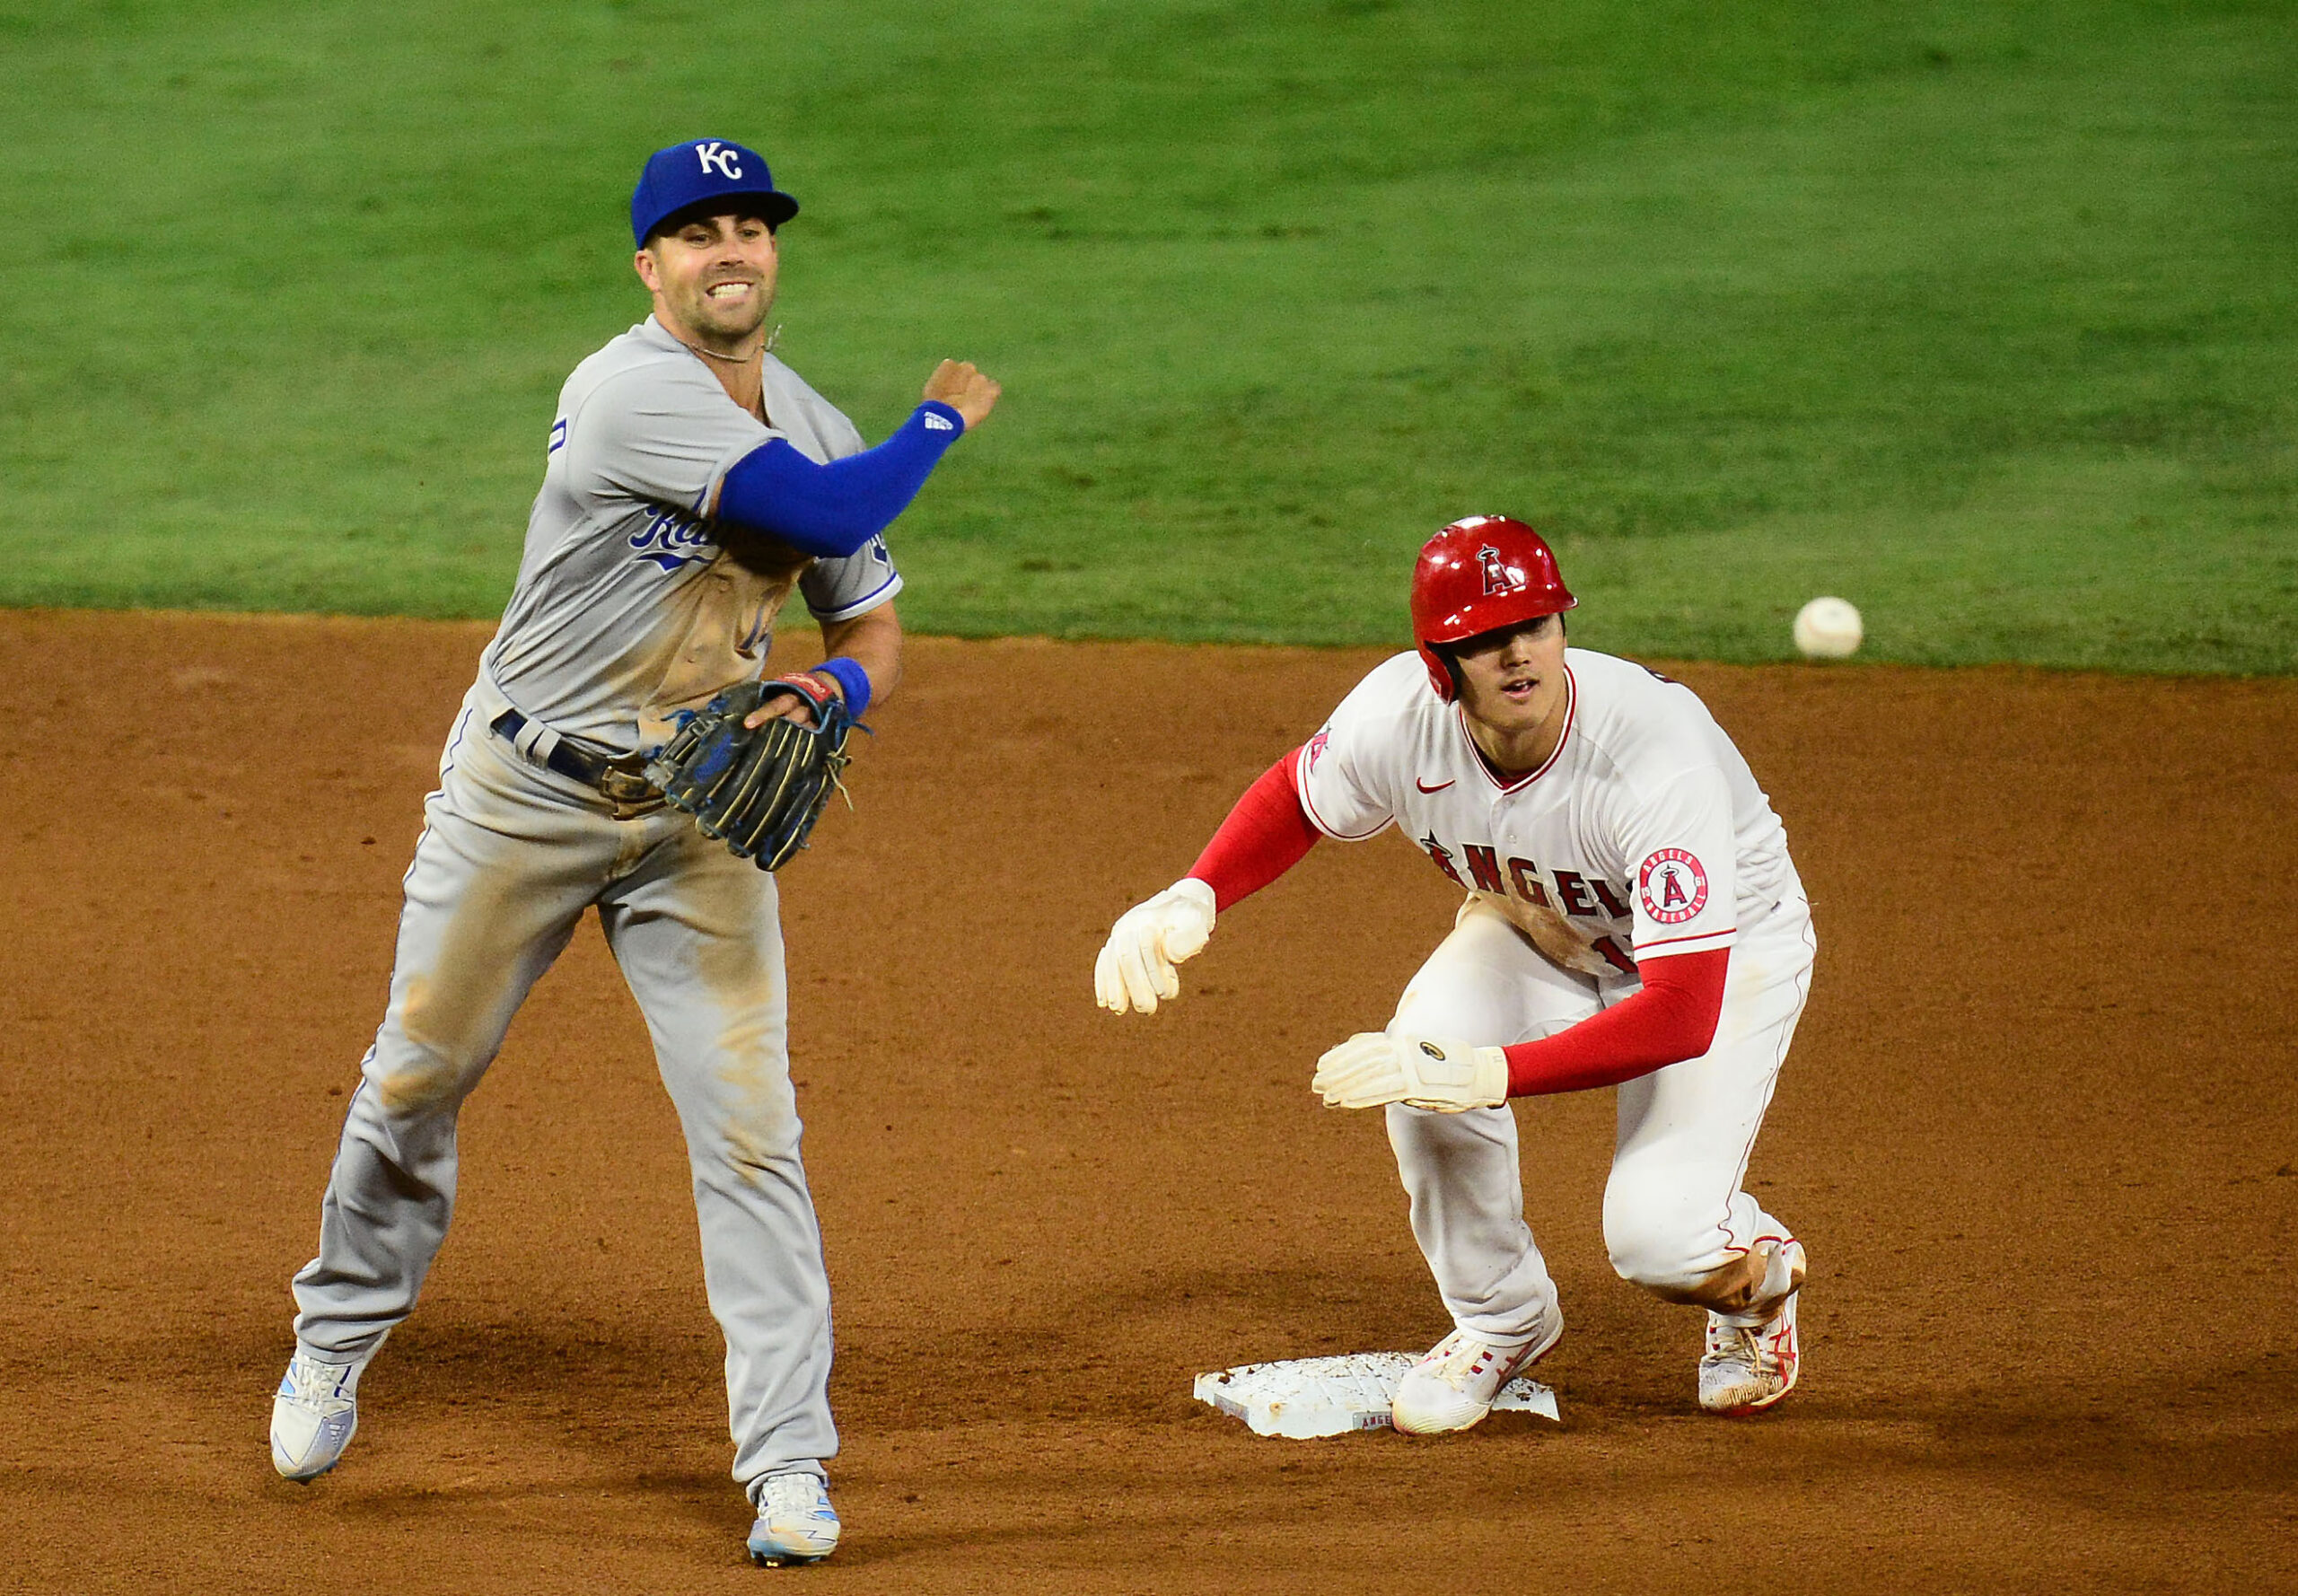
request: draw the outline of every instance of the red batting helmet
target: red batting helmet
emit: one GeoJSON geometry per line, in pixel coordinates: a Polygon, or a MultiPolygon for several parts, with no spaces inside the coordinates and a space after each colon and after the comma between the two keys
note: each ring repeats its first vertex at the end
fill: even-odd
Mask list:
{"type": "Polygon", "coordinates": [[[1446,525],[1424,546],[1413,574],[1410,612],[1417,647],[1439,697],[1450,702],[1457,694],[1457,683],[1451,662],[1434,645],[1455,644],[1478,635],[1574,608],[1578,602],[1563,583],[1552,549],[1530,525],[1507,516],[1470,516],[1446,525]]]}

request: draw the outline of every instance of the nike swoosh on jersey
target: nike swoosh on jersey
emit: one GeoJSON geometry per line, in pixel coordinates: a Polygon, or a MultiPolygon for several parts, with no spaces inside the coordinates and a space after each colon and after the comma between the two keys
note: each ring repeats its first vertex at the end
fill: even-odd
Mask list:
{"type": "Polygon", "coordinates": [[[1437,793],[1455,784],[1451,780],[1432,785],[1417,777],[1416,785],[1420,792],[1425,794],[1437,793]]]}

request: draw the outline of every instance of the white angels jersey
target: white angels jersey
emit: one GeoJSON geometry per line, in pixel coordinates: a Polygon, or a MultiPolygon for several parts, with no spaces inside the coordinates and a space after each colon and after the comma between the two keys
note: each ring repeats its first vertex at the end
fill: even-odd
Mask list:
{"type": "Polygon", "coordinates": [[[1640,960],[1719,949],[1758,932],[1778,904],[1802,894],[1781,823],[1737,749],[1691,690],[1627,660],[1580,649],[1566,650],[1565,733],[1542,767],[1504,785],[1475,749],[1459,707],[1438,697],[1417,653],[1396,655],[1368,674],[1299,753],[1295,778],[1311,822],[1337,840],[1365,840],[1394,823],[1452,881],[1502,908],[1552,962],[1598,978],[1634,978],[1640,960]]]}

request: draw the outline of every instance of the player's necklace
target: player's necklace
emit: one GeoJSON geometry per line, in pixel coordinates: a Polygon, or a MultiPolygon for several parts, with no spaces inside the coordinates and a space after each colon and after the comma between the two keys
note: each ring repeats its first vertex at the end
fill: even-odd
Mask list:
{"type": "Polygon", "coordinates": [[[747,364],[772,349],[778,339],[783,326],[777,323],[759,349],[748,355],[728,355],[681,340],[682,344],[695,353],[708,359],[736,365],[747,364]]]}
{"type": "Polygon", "coordinates": [[[708,359],[736,365],[745,365],[756,359],[763,353],[763,348],[745,355],[728,355],[689,343],[685,346],[697,354],[708,359]]]}

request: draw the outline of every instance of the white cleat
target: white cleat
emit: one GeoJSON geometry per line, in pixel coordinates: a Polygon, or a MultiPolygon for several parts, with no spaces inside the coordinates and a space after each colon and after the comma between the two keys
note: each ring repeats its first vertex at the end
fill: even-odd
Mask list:
{"type": "Polygon", "coordinates": [[[1698,1400],[1705,1411],[1740,1416],[1767,1408],[1785,1397],[1798,1382],[1801,1366],[1797,1305],[1805,1267],[1801,1244],[1789,1242],[1784,1252],[1791,1289],[1768,1319],[1752,1325],[1736,1323],[1732,1316],[1708,1313],[1705,1349],[1698,1369],[1698,1400]]]}
{"type": "Polygon", "coordinates": [[[761,1566],[799,1565],[817,1562],[831,1555],[838,1541],[841,1526],[821,1478],[809,1472],[787,1472],[767,1476],[755,1493],[757,1517],[749,1535],[748,1548],[753,1562],[761,1566]]]}
{"type": "Polygon", "coordinates": [[[1391,1422],[1396,1430],[1409,1434],[1436,1434],[1465,1430],[1483,1420],[1505,1385],[1550,1351],[1561,1337],[1565,1323],[1560,1310],[1552,1308],[1548,1319],[1533,1340],[1517,1346],[1498,1346],[1458,1329],[1412,1366],[1401,1379],[1392,1398],[1391,1422]]]}
{"type": "Polygon", "coordinates": [[[287,1479],[307,1483],[335,1467],[357,1428],[356,1388],[364,1363],[329,1363],[297,1351],[276,1392],[270,1432],[272,1456],[276,1471],[287,1479]]]}

